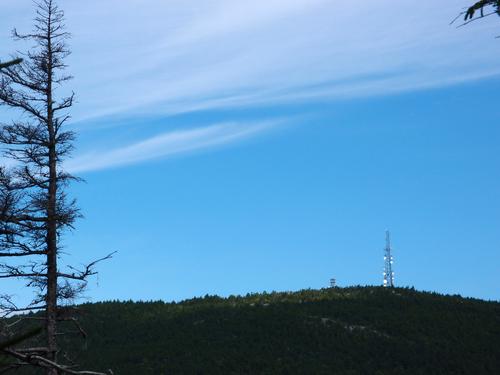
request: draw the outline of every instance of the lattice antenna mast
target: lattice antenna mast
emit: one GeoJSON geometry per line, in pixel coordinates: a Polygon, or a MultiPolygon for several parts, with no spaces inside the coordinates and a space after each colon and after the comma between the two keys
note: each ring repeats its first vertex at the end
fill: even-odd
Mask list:
{"type": "Polygon", "coordinates": [[[383,286],[386,287],[394,287],[394,274],[392,264],[393,266],[393,260],[391,244],[390,237],[390,233],[387,229],[386,234],[386,243],[384,259],[383,286]]]}

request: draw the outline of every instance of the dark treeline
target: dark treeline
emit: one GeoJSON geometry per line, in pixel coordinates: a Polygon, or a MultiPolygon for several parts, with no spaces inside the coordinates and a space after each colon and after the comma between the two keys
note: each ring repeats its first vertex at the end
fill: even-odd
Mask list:
{"type": "Polygon", "coordinates": [[[420,292],[410,289],[387,289],[376,287],[354,287],[302,291],[290,293],[267,293],[225,298],[210,296],[188,300],[180,303],[148,302],[105,302],[80,305],[82,326],[90,333],[87,342],[74,338],[60,344],[70,347],[70,352],[82,367],[109,368],[119,375],[156,374],[438,374],[500,374],[500,303],[420,292]]]}

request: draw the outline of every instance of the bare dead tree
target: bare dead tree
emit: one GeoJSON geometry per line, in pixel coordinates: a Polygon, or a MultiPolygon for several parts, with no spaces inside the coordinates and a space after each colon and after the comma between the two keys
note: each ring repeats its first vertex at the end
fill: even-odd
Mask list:
{"type": "MultiPolygon", "coordinates": [[[[15,64],[8,64],[0,70],[0,105],[19,111],[19,120],[0,124],[0,142],[4,147],[4,156],[12,161],[11,167],[0,167],[0,258],[5,260],[0,263],[0,279],[21,279],[34,293],[33,300],[28,305],[19,306],[11,295],[0,295],[0,312],[4,317],[29,311],[40,311],[34,319],[39,319],[45,328],[45,342],[43,346],[31,347],[11,346],[0,350],[13,358],[12,368],[35,366],[44,368],[47,375],[70,374],[102,374],[95,372],[76,370],[72,364],[64,364],[59,361],[58,336],[62,334],[58,329],[63,321],[75,323],[79,332],[84,333],[66,305],[71,304],[85,288],[88,278],[96,273],[95,266],[100,261],[110,258],[111,254],[79,269],[62,265],[61,236],[65,230],[72,229],[75,221],[81,215],[74,199],[69,199],[66,191],[69,183],[78,179],[65,171],[61,163],[72,152],[75,133],[64,129],[70,117],[68,111],[74,100],[74,93],[65,97],[58,97],[57,89],[72,77],[65,73],[65,59],[70,53],[66,43],[70,35],[65,30],[64,15],[53,0],[40,0],[35,3],[36,13],[33,31],[28,34],[21,34],[13,30],[14,39],[32,41],[34,46],[15,64]]],[[[1,330],[4,335],[14,330],[15,324],[1,330]]]]}

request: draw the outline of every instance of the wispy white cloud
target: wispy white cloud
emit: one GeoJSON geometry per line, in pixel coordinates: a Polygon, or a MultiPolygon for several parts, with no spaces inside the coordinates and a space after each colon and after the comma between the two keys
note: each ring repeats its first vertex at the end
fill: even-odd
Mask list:
{"type": "MultiPolygon", "coordinates": [[[[72,114],[77,127],[82,129],[111,116],[162,116],[196,111],[242,107],[256,108],[269,104],[382,95],[459,83],[500,74],[498,63],[498,45],[493,38],[497,33],[496,20],[487,20],[459,29],[448,25],[468,0],[445,0],[438,2],[379,0],[370,1],[312,0],[106,0],[63,2],[69,29],[73,34],[70,67],[76,78],[73,84],[79,100],[72,114]]],[[[72,168],[81,171],[133,163],[203,147],[223,138],[220,128],[200,121],[197,129],[166,133],[161,128],[159,136],[129,147],[125,136],[122,141],[125,145],[106,152],[91,151],[72,162],[72,168]],[[191,141],[180,142],[181,133],[191,141]]],[[[12,50],[15,45],[7,43],[8,29],[16,25],[19,29],[30,30],[31,1],[2,0],[2,21],[0,57],[12,50]]],[[[238,139],[250,134],[251,127],[221,126],[229,137],[230,129],[240,129],[243,133],[226,139],[238,139]]],[[[127,122],[112,122],[126,128],[127,122]]],[[[239,118],[233,118],[236,123],[246,122],[239,118]]]]}
{"type": "Polygon", "coordinates": [[[208,108],[225,108],[233,105],[244,106],[308,97],[316,97],[322,92],[324,98],[348,97],[384,94],[395,91],[394,87],[401,87],[407,90],[444,85],[457,81],[459,76],[481,77],[500,73],[496,57],[496,45],[492,39],[497,29],[487,21],[467,28],[458,29],[447,25],[460,9],[461,3],[454,0],[441,1],[439,5],[413,0],[402,2],[383,0],[372,1],[298,0],[235,1],[217,0],[202,2],[191,0],[166,2],[154,0],[95,3],[91,1],[68,7],[68,19],[74,30],[74,65],[80,101],[77,118],[84,119],[115,114],[147,111],[168,114],[208,108]],[[383,74],[392,74],[395,86],[369,77],[383,74]],[[99,27],[88,28],[88,17],[94,18],[99,27]],[[314,86],[329,84],[329,90],[316,91],[314,86]],[[466,52],[473,47],[474,54],[466,52]]]}
{"type": "MultiPolygon", "coordinates": [[[[362,1],[314,0],[263,0],[251,1],[208,0],[202,2],[194,0],[123,0],[89,1],[65,3],[68,25],[73,33],[71,65],[79,100],[74,116],[77,121],[109,115],[147,111],[169,114],[209,108],[223,108],[234,105],[242,106],[308,97],[316,97],[321,93],[327,98],[375,95],[394,91],[394,87],[368,77],[379,74],[397,74],[395,86],[406,90],[450,84],[461,76],[473,78],[500,73],[497,62],[497,45],[492,40],[497,28],[487,20],[461,29],[449,26],[449,22],[468,1],[444,0],[439,5],[413,0],[395,2],[391,0],[362,1]],[[315,91],[314,85],[328,83],[332,84],[328,90],[315,91]]],[[[27,30],[31,17],[27,17],[31,2],[7,0],[4,36],[14,24],[27,30]]],[[[13,45],[3,42],[0,52],[9,50],[13,45]]]]}
{"type": "Polygon", "coordinates": [[[148,160],[171,157],[231,143],[245,139],[271,129],[280,124],[280,120],[255,123],[224,123],[189,129],[166,132],[132,144],[110,150],[96,150],[67,161],[65,167],[69,172],[77,173],[99,170],[126,165],[134,164],[148,160]]]}

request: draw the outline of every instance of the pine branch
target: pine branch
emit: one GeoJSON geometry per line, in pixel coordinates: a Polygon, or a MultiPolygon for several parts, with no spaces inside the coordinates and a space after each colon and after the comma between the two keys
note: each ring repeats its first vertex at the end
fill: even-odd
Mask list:
{"type": "Polygon", "coordinates": [[[0,69],[7,68],[14,65],[19,64],[24,60],[22,58],[18,58],[4,63],[2,63],[0,61],[0,69]]]}

